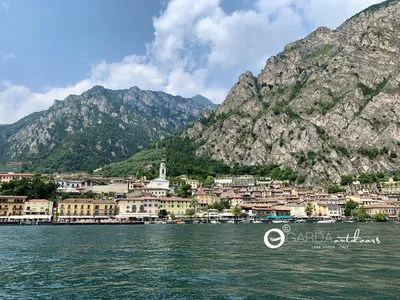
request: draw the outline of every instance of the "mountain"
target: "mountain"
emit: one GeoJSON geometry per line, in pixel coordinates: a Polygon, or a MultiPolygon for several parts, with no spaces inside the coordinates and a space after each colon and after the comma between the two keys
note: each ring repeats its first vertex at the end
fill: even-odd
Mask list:
{"type": "Polygon", "coordinates": [[[146,146],[153,141],[164,138],[199,118],[205,111],[213,109],[214,105],[207,103],[201,103],[193,99],[170,95],[162,92],[144,91],[136,87],[125,90],[110,90],[100,86],[96,86],[81,95],[71,95],[62,101],[56,100],[48,110],[32,114],[11,125],[0,126],[0,169],[15,170],[23,170],[47,172],[60,172],[96,169],[106,164],[126,159],[146,146]]]}
{"type": "Polygon", "coordinates": [[[218,107],[218,105],[213,103],[212,101],[205,97],[197,94],[197,95],[191,98],[192,99],[198,104],[201,105],[207,105],[213,107],[215,109],[219,108],[218,107]]]}
{"type": "Polygon", "coordinates": [[[277,164],[292,169],[301,177],[304,184],[325,184],[340,181],[343,175],[359,176],[364,173],[389,172],[399,170],[400,137],[400,1],[385,1],[370,7],[351,18],[334,31],[322,26],[303,39],[288,44],[281,53],[268,59],[264,68],[256,78],[250,71],[242,74],[216,112],[205,120],[196,123],[184,132],[183,137],[190,138],[197,146],[196,155],[213,159],[229,165],[239,164],[251,166],[277,164]]]}

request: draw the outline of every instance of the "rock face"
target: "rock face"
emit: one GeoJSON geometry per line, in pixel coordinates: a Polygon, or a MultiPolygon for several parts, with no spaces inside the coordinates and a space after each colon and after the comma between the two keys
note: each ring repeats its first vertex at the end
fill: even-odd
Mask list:
{"type": "Polygon", "coordinates": [[[202,103],[192,99],[174,96],[161,92],[143,91],[136,87],[126,90],[115,91],[106,89],[100,86],[96,86],[81,95],[70,95],[63,101],[57,101],[46,111],[32,114],[11,125],[0,126],[0,169],[7,170],[35,170],[44,172],[63,171],[75,171],[93,169],[100,167],[107,163],[123,160],[129,157],[155,140],[161,139],[173,133],[199,118],[206,110],[214,108],[214,104],[203,99],[202,103]]]}
{"type": "Polygon", "coordinates": [[[330,182],[339,182],[342,175],[399,170],[400,137],[400,2],[396,0],[372,6],[347,21],[336,30],[321,27],[303,39],[290,44],[279,54],[270,58],[257,78],[249,72],[243,74],[220,106],[213,120],[208,120],[206,126],[199,122],[186,131],[185,135],[197,140],[201,145],[197,151],[197,155],[205,155],[230,164],[237,163],[248,165],[277,164],[292,168],[306,177],[305,184],[322,184],[330,182]]]}

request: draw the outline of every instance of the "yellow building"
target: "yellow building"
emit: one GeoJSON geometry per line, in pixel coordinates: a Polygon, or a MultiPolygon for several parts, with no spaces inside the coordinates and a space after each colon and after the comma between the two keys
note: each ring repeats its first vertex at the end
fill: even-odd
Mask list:
{"type": "Polygon", "coordinates": [[[185,215],[187,209],[192,209],[194,208],[190,205],[192,204],[192,200],[188,198],[184,198],[173,197],[169,198],[161,198],[158,203],[158,209],[161,210],[165,209],[165,210],[169,212],[170,215],[174,215],[176,217],[181,217],[185,215]]]}
{"type": "Polygon", "coordinates": [[[115,201],[111,200],[95,200],[94,205],[94,216],[101,216],[106,217],[104,216],[110,217],[115,216],[118,214],[119,210],[118,205],[115,201]]]}
{"type": "Polygon", "coordinates": [[[197,193],[193,195],[194,200],[198,203],[199,208],[204,208],[209,206],[207,205],[210,205],[216,202],[217,200],[216,196],[212,194],[208,193],[200,192],[202,193],[197,193]]]}
{"type": "Polygon", "coordinates": [[[24,211],[24,203],[28,197],[24,196],[0,196],[0,218],[4,220],[5,219],[7,219],[11,216],[22,216],[24,211]]]}
{"type": "Polygon", "coordinates": [[[93,216],[94,214],[94,204],[95,200],[93,199],[77,198],[68,198],[70,199],[66,199],[59,201],[57,208],[57,212],[60,217],[67,216],[93,216]]]}
{"type": "Polygon", "coordinates": [[[307,217],[307,215],[305,211],[305,208],[306,204],[288,203],[285,205],[289,210],[290,208],[290,214],[292,217],[299,218],[303,218],[307,217]]]}
{"type": "Polygon", "coordinates": [[[20,180],[24,178],[28,178],[32,177],[32,174],[28,174],[7,173],[3,174],[0,174],[0,184],[3,183],[8,182],[12,180],[20,180]]]}
{"type": "Polygon", "coordinates": [[[86,218],[108,218],[114,216],[118,214],[118,204],[112,200],[100,200],[81,198],[68,198],[70,199],[61,200],[58,204],[57,211],[60,219],[73,218],[85,219],[86,218]]]}
{"type": "Polygon", "coordinates": [[[31,199],[33,200],[29,200],[24,203],[24,216],[28,219],[44,219],[51,220],[52,213],[53,207],[53,202],[45,199],[31,199]]]}

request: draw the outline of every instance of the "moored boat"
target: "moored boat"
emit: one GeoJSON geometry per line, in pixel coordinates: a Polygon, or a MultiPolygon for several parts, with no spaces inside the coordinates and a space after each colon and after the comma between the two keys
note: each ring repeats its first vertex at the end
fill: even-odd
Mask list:
{"type": "Polygon", "coordinates": [[[217,220],[213,220],[209,223],[214,224],[222,224],[217,220]]]}
{"type": "Polygon", "coordinates": [[[331,224],[336,222],[336,220],[334,219],[325,219],[317,221],[317,223],[324,224],[331,224]]]}
{"type": "Polygon", "coordinates": [[[305,223],[308,221],[301,219],[297,220],[293,223],[305,223]]]}
{"type": "Polygon", "coordinates": [[[284,224],[290,223],[286,220],[273,220],[272,223],[277,224],[281,224],[286,223],[284,224]]]}
{"type": "Polygon", "coordinates": [[[234,224],[235,224],[235,221],[233,220],[229,220],[225,223],[234,224]]]}

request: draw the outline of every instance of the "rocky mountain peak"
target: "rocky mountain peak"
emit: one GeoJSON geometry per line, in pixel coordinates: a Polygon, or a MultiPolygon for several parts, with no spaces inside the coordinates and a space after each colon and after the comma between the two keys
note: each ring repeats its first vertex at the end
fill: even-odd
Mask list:
{"type": "Polygon", "coordinates": [[[230,164],[238,163],[248,165],[279,164],[293,169],[305,178],[305,184],[339,182],[342,175],[350,174],[356,176],[362,173],[375,172],[386,172],[397,170],[400,163],[400,114],[396,108],[400,106],[400,0],[383,2],[367,9],[347,21],[335,31],[322,26],[304,38],[287,45],[282,52],[270,58],[256,79],[249,71],[241,75],[218,110],[216,121],[196,124],[188,131],[188,135],[202,143],[196,153],[230,164]]]}
{"type": "Polygon", "coordinates": [[[257,78],[253,76],[252,72],[248,71],[239,77],[239,80],[230,91],[225,100],[220,106],[218,110],[217,109],[217,114],[221,114],[229,112],[236,109],[240,107],[250,98],[258,95],[258,89],[259,91],[258,85],[257,78]]]}

